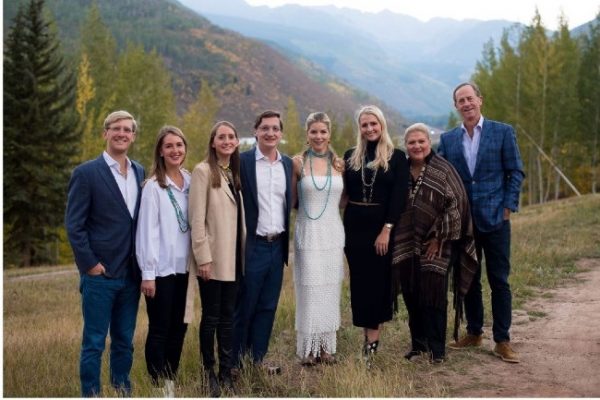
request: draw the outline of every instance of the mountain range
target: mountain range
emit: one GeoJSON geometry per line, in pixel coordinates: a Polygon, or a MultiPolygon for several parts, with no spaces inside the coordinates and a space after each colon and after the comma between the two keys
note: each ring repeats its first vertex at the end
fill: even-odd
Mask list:
{"type": "Polygon", "coordinates": [[[505,20],[485,21],[470,19],[460,21],[446,18],[436,18],[423,22],[413,17],[385,10],[377,13],[362,12],[353,9],[330,6],[309,7],[296,5],[286,5],[273,8],[262,6],[251,6],[243,0],[179,0],[185,5],[205,16],[215,24],[264,41],[296,60],[308,60],[352,85],[378,97],[410,119],[426,121],[443,127],[452,108],[452,89],[460,82],[468,80],[482,54],[484,44],[491,40],[497,45],[505,29],[520,29],[520,24],[505,20]]]}
{"type": "MultiPolygon", "coordinates": [[[[352,86],[309,62],[300,63],[287,57],[279,51],[262,42],[218,26],[174,0],[101,0],[96,3],[105,23],[115,38],[120,49],[124,49],[128,42],[142,44],[147,51],[154,50],[161,55],[173,77],[173,86],[180,114],[194,100],[202,80],[207,81],[222,105],[217,118],[232,121],[244,136],[250,135],[255,115],[266,109],[277,109],[285,113],[289,98],[294,98],[301,120],[311,111],[320,110],[330,112],[340,123],[362,104],[373,103],[382,106],[392,130],[399,131],[408,123],[400,113],[364,91],[357,90],[352,86]]],[[[46,6],[55,19],[62,45],[70,58],[77,57],[80,37],[80,28],[94,0],[46,0],[46,6]]],[[[15,0],[10,2],[4,2],[4,38],[7,33],[19,5],[25,4],[30,0],[15,0]]]]}

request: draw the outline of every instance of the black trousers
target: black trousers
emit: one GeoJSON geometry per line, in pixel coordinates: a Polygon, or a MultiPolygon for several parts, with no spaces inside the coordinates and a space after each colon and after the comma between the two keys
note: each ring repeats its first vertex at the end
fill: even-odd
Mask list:
{"type": "Polygon", "coordinates": [[[176,274],[163,277],[155,277],[156,293],[154,298],[146,298],[147,311],[149,322],[149,326],[145,349],[145,354],[147,369],[154,384],[158,384],[158,378],[174,379],[178,370],[187,324],[183,323],[186,303],[186,294],[188,278],[188,274],[176,274]]]}
{"type": "Polygon", "coordinates": [[[216,332],[219,360],[219,374],[229,374],[231,369],[234,365],[233,338],[233,319],[238,289],[238,281],[221,281],[213,280],[205,281],[198,277],[200,294],[202,306],[202,316],[200,324],[199,337],[201,354],[205,370],[212,369],[216,363],[214,351],[215,337],[216,332]]]}
{"type": "MultiPolygon", "coordinates": [[[[445,345],[447,325],[447,298],[443,309],[425,304],[423,297],[420,293],[420,285],[418,282],[419,272],[416,273],[417,283],[411,283],[409,278],[401,279],[403,297],[409,316],[409,326],[411,337],[412,350],[432,353],[433,358],[441,358],[445,357],[445,345]]],[[[444,292],[447,293],[447,276],[446,276],[444,292]]]]}

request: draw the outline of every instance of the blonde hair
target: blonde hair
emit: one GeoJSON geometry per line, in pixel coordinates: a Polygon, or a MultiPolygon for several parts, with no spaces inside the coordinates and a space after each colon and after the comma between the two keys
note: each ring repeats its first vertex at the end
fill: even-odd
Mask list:
{"type": "Polygon", "coordinates": [[[420,132],[424,133],[429,141],[431,141],[430,134],[430,129],[426,124],[422,123],[415,123],[406,128],[404,135],[405,144],[409,135],[410,134],[414,132],[420,132]]]}
{"type": "Polygon", "coordinates": [[[362,168],[367,145],[367,140],[363,138],[360,129],[360,118],[365,114],[373,115],[377,119],[381,126],[381,136],[377,145],[375,153],[375,159],[369,163],[368,167],[374,169],[381,168],[386,172],[389,167],[389,161],[393,155],[394,145],[389,135],[385,118],[382,111],[376,106],[372,105],[362,106],[357,112],[355,120],[358,128],[357,133],[357,144],[351,156],[348,161],[351,169],[358,171],[362,168]]]}
{"type": "MultiPolygon", "coordinates": [[[[305,122],[305,130],[307,133],[312,125],[319,122],[325,124],[330,135],[330,139],[333,134],[331,131],[331,120],[327,114],[323,112],[312,112],[307,118],[305,122]]],[[[343,159],[338,156],[333,148],[329,142],[328,147],[329,156],[332,162],[333,167],[339,172],[343,172],[344,168],[344,164],[343,159]]],[[[297,154],[297,156],[301,156],[305,161],[308,155],[309,146],[305,151],[304,150],[301,154],[297,154]]]]}
{"type": "Polygon", "coordinates": [[[137,123],[133,116],[128,112],[123,110],[119,110],[111,113],[107,116],[105,120],[103,125],[105,131],[109,129],[111,124],[121,120],[132,120],[132,128],[133,132],[137,132],[137,123]]]}

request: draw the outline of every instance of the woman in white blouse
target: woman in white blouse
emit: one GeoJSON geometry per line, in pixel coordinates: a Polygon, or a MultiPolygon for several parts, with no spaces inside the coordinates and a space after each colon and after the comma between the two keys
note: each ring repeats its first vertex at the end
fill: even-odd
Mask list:
{"type": "MultiPolygon", "coordinates": [[[[197,277],[192,275],[192,271],[196,271],[202,306],[202,314],[199,333],[200,347],[205,375],[211,397],[219,397],[221,390],[221,385],[230,392],[234,392],[231,371],[234,362],[233,351],[233,316],[239,284],[243,271],[243,260],[245,237],[245,227],[240,178],[239,138],[235,126],[226,121],[219,121],[211,130],[207,159],[194,167],[189,199],[189,213],[192,232],[192,253],[189,278],[191,283],[197,277]],[[216,364],[214,346],[216,335],[219,358],[219,374],[218,379],[214,369],[216,364]]],[[[186,313],[186,321],[190,312],[192,303],[188,302],[186,313]]]]}
{"type": "Polygon", "coordinates": [[[187,209],[190,175],[182,166],[186,156],[187,142],[181,130],[172,126],[164,126],[159,132],[156,142],[151,176],[144,184],[141,201],[136,240],[136,254],[142,275],[141,291],[146,299],[149,326],[145,349],[145,356],[148,371],[155,386],[164,384],[165,396],[174,397],[174,379],[178,369],[182,348],[187,326],[184,322],[186,300],[187,278],[186,265],[190,249],[190,229],[187,217],[187,209]]]}

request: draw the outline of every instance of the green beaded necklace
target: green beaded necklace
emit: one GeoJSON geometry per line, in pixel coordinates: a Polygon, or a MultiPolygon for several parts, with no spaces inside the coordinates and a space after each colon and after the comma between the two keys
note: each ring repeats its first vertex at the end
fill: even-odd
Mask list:
{"type": "MultiPolygon", "coordinates": [[[[317,191],[327,190],[327,195],[325,203],[322,210],[316,217],[312,217],[309,213],[303,200],[301,181],[298,182],[298,186],[299,200],[303,207],[305,215],[311,220],[318,220],[324,213],[327,207],[331,189],[332,181],[332,165],[331,154],[330,152],[320,153],[315,152],[311,149],[308,149],[308,156],[311,179],[314,187],[317,191]],[[322,187],[318,186],[315,180],[313,172],[313,166],[312,161],[313,157],[323,158],[327,157],[327,169],[326,180],[322,187]]],[[[302,168],[302,176],[304,176],[304,168],[302,168]]]]}

